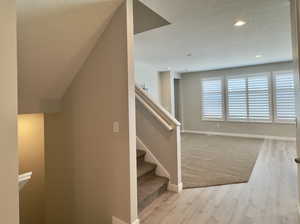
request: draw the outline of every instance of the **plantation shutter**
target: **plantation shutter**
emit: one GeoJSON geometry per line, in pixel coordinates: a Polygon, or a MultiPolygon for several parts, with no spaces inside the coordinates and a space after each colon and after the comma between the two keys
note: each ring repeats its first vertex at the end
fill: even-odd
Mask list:
{"type": "Polygon", "coordinates": [[[249,76],[248,79],[248,118],[249,120],[260,121],[270,121],[272,117],[271,114],[271,106],[269,82],[269,75],[265,74],[267,75],[249,76]]]}
{"type": "Polygon", "coordinates": [[[251,75],[235,77],[227,77],[227,106],[228,116],[227,114],[229,120],[244,121],[271,121],[272,118],[271,113],[271,103],[269,79],[269,74],[258,74],[256,75],[251,75]]]}
{"type": "Polygon", "coordinates": [[[227,115],[229,120],[246,120],[247,118],[247,81],[246,77],[240,77],[238,78],[228,78],[227,81],[227,109],[228,115],[227,115]]]}
{"type": "Polygon", "coordinates": [[[202,92],[201,104],[202,112],[202,119],[213,120],[223,120],[224,118],[224,111],[223,109],[224,105],[223,94],[224,96],[223,87],[223,79],[221,78],[215,78],[213,79],[202,79],[202,88],[201,86],[202,92]]]}
{"type": "Polygon", "coordinates": [[[276,121],[283,122],[294,122],[296,117],[295,95],[295,91],[294,76],[292,72],[278,72],[274,74],[274,88],[275,96],[274,94],[275,100],[275,117],[276,121]]]}

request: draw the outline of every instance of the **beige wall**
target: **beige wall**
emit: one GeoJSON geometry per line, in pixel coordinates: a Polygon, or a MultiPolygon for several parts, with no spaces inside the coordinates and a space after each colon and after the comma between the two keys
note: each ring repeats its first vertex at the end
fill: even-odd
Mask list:
{"type": "Polygon", "coordinates": [[[78,224],[87,223],[92,224],[111,223],[112,215],[128,223],[132,222],[137,218],[136,161],[134,99],[134,83],[132,57],[133,26],[132,17],[132,0],[126,0],[115,14],[84,65],[76,76],[63,99],[62,112],[45,116],[46,156],[46,180],[47,184],[46,207],[47,223],[63,224],[67,223],[78,224]],[[119,122],[119,133],[113,133],[113,125],[115,121],[119,122]]]}
{"type": "Polygon", "coordinates": [[[18,86],[19,100],[19,113],[32,113],[55,112],[59,111],[60,101],[66,90],[92,50],[105,28],[109,20],[117,8],[122,2],[122,0],[99,0],[95,1],[79,0],[73,0],[69,1],[63,0],[44,0],[40,1],[32,0],[17,0],[18,48],[19,82],[18,86]]]}
{"type": "Polygon", "coordinates": [[[33,175],[29,183],[24,187],[20,193],[20,224],[43,224],[44,222],[45,207],[44,206],[45,177],[44,154],[44,118],[43,114],[32,114],[30,115],[18,115],[18,138],[19,160],[19,173],[21,174],[27,172],[33,172],[33,175]]]}
{"type": "Polygon", "coordinates": [[[206,77],[228,75],[249,74],[259,72],[285,70],[292,70],[292,65],[291,61],[286,63],[268,64],[266,65],[252,66],[241,68],[227,69],[214,71],[198,72],[182,74],[180,82],[181,91],[183,127],[184,130],[202,131],[213,132],[224,132],[244,134],[290,137],[295,137],[295,125],[287,124],[264,124],[254,123],[232,122],[201,121],[201,107],[200,103],[201,93],[201,78],[206,77]]]}
{"type": "Polygon", "coordinates": [[[16,10],[15,1],[11,0],[2,0],[0,3],[0,66],[0,118],[1,122],[0,129],[0,178],[1,182],[0,191],[0,211],[1,223],[10,224],[17,224],[19,219],[18,210],[18,184],[17,180],[18,170],[17,139],[17,74],[16,25],[16,10]]]}

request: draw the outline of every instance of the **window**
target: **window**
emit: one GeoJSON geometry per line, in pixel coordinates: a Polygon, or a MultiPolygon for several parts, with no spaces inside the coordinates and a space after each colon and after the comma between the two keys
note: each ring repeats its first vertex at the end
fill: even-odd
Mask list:
{"type": "Polygon", "coordinates": [[[265,74],[259,74],[227,78],[227,116],[228,120],[239,121],[271,121],[272,116],[271,112],[270,81],[269,74],[263,73],[265,74]]]}
{"type": "Polygon", "coordinates": [[[248,75],[222,76],[211,78],[202,79],[202,97],[201,99],[202,119],[207,120],[224,120],[233,121],[256,122],[266,122],[295,123],[296,117],[296,102],[294,76],[292,71],[283,71],[279,72],[267,73],[263,73],[248,75]]]}
{"type": "Polygon", "coordinates": [[[227,81],[227,111],[228,113],[227,118],[233,120],[243,120],[247,119],[247,87],[246,82],[247,84],[247,79],[245,78],[229,78],[227,81]]]}
{"type": "Polygon", "coordinates": [[[263,74],[265,75],[253,76],[248,77],[248,102],[249,112],[248,116],[249,120],[271,121],[272,117],[271,100],[271,96],[270,89],[271,91],[270,80],[270,75],[268,74],[263,74]]]}
{"type": "Polygon", "coordinates": [[[221,78],[215,78],[213,79],[203,79],[202,82],[202,97],[201,101],[202,107],[202,119],[211,120],[224,120],[224,102],[223,97],[224,99],[223,84],[223,79],[221,78]]]}
{"type": "Polygon", "coordinates": [[[292,72],[276,72],[278,73],[274,73],[273,81],[275,108],[275,120],[279,122],[295,122],[296,114],[295,97],[295,93],[294,76],[292,72]]]}

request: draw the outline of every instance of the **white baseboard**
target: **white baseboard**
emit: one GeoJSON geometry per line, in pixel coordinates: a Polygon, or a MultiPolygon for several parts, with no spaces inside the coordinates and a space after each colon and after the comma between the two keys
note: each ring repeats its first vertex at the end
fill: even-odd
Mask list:
{"type": "Polygon", "coordinates": [[[279,140],[286,141],[296,141],[296,138],[294,137],[288,137],[272,136],[262,135],[244,134],[236,133],[218,132],[213,132],[201,131],[187,130],[183,130],[182,133],[198,134],[207,135],[223,136],[238,137],[248,138],[263,139],[279,140]]]}
{"type": "MultiPolygon", "coordinates": [[[[113,216],[112,219],[112,224],[128,224],[130,223],[124,222],[124,221],[117,218],[113,216]]],[[[139,219],[137,219],[133,222],[129,224],[139,224],[140,223],[139,219]]]]}
{"type": "Polygon", "coordinates": [[[183,188],[183,183],[181,183],[177,185],[169,183],[168,186],[168,191],[179,193],[182,192],[183,188]]]}
{"type": "Polygon", "coordinates": [[[166,169],[153,154],[147,146],[142,142],[140,138],[136,137],[137,141],[137,145],[138,149],[143,150],[146,152],[145,161],[152,163],[157,165],[156,174],[156,175],[170,179],[170,175],[168,171],[166,169]]]}

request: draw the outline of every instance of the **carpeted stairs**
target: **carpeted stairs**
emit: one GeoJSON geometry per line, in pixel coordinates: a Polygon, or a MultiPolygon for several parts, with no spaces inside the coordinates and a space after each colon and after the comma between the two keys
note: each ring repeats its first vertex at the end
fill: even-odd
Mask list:
{"type": "Polygon", "coordinates": [[[145,159],[146,152],[141,150],[137,150],[137,161],[138,195],[138,206],[139,212],[140,212],[150,204],[157,198],[162,194],[167,191],[167,189],[169,181],[167,178],[158,176],[155,173],[157,165],[150,163],[146,162],[145,159]]]}

